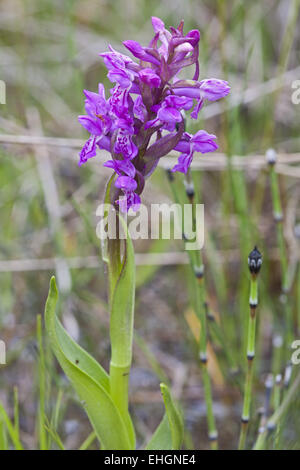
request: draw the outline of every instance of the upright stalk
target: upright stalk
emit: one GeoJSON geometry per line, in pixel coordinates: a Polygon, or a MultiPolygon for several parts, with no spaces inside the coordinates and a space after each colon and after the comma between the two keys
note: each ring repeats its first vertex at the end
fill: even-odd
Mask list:
{"type": "Polygon", "coordinates": [[[257,440],[253,448],[255,450],[263,450],[266,445],[266,441],[270,433],[274,432],[291,405],[295,397],[298,394],[300,385],[300,373],[298,373],[293,383],[287,392],[283,400],[278,408],[274,411],[273,415],[269,419],[265,431],[259,435],[257,440]]]}
{"type": "Polygon", "coordinates": [[[111,349],[110,374],[110,394],[122,417],[127,427],[133,448],[135,440],[133,425],[128,410],[128,399],[129,377],[132,359],[133,326],[134,320],[135,284],[135,270],[134,249],[128,231],[126,222],[119,213],[118,222],[123,230],[125,235],[124,244],[124,249],[121,251],[121,240],[119,236],[119,227],[117,227],[116,235],[116,239],[108,238],[108,247],[107,245],[110,294],[109,298],[110,310],[110,331],[111,349]]]}
{"type": "MultiPolygon", "coordinates": [[[[282,380],[282,376],[281,374],[277,374],[275,381],[274,396],[273,395],[274,408],[275,412],[279,407],[281,402],[281,392],[282,380]]],[[[274,444],[275,450],[279,450],[280,446],[281,430],[282,430],[280,424],[280,419],[278,419],[278,421],[275,438],[275,442],[274,444]]]]}
{"type": "Polygon", "coordinates": [[[195,283],[196,303],[197,315],[200,321],[201,327],[199,342],[199,354],[201,365],[205,399],[207,415],[208,434],[212,450],[217,450],[218,446],[218,437],[213,410],[213,402],[211,385],[211,381],[207,367],[208,362],[207,353],[207,326],[205,302],[204,266],[201,253],[198,252],[197,260],[197,264],[193,266],[195,283]]]}
{"type": "Polygon", "coordinates": [[[37,315],[37,337],[39,357],[38,358],[38,369],[39,391],[38,419],[38,430],[40,450],[47,450],[47,439],[45,425],[45,397],[46,393],[45,386],[45,362],[43,342],[42,335],[42,324],[41,315],[37,315]]]}
{"type": "Polygon", "coordinates": [[[253,374],[253,364],[255,356],[256,330],[256,316],[258,301],[258,287],[257,280],[262,262],[262,257],[256,246],[253,251],[249,255],[248,264],[251,275],[250,286],[250,297],[249,301],[250,307],[250,313],[248,323],[247,352],[247,368],[244,393],[244,399],[242,416],[241,420],[242,422],[239,443],[239,450],[244,450],[246,442],[247,435],[250,418],[253,374]]]}
{"type": "MultiPolygon", "coordinates": [[[[211,450],[218,450],[218,433],[216,428],[215,419],[213,411],[213,403],[211,381],[207,367],[207,330],[206,307],[206,295],[204,273],[204,265],[201,250],[196,249],[195,251],[187,250],[191,267],[193,272],[193,276],[195,293],[195,302],[196,314],[199,320],[201,327],[199,342],[199,356],[201,364],[204,391],[204,395],[206,406],[207,417],[208,435],[210,442],[211,450]]],[[[186,185],[186,194],[190,203],[192,206],[192,215],[193,213],[192,227],[193,233],[196,233],[196,211],[195,194],[193,182],[188,178],[186,185]]],[[[174,177],[172,173],[168,172],[168,175],[175,201],[179,204],[183,204],[179,196],[175,186],[174,177]]],[[[183,236],[188,235],[183,233],[183,236]]]]}
{"type": "Polygon", "coordinates": [[[283,216],[280,193],[278,178],[275,168],[277,157],[276,153],[273,149],[269,149],[266,154],[266,158],[268,163],[272,198],[274,220],[276,224],[277,239],[279,251],[281,271],[281,301],[284,307],[285,315],[286,332],[285,337],[286,347],[292,343],[293,337],[293,324],[292,311],[288,294],[290,289],[290,285],[288,271],[288,259],[284,236],[283,221],[283,216]]]}

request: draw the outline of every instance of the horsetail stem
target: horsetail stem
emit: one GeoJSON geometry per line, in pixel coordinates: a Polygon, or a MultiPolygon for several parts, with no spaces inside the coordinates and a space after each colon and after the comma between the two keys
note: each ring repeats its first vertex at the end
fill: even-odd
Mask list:
{"type": "Polygon", "coordinates": [[[247,370],[245,383],[243,408],[241,421],[242,421],[239,443],[239,450],[243,450],[245,446],[248,429],[248,425],[250,420],[250,414],[252,390],[253,374],[253,362],[255,355],[256,320],[256,311],[258,303],[258,287],[257,280],[262,262],[262,257],[256,246],[253,251],[249,255],[248,260],[248,264],[251,275],[250,288],[250,297],[249,301],[250,307],[250,313],[248,323],[247,357],[247,370]]]}
{"type": "Polygon", "coordinates": [[[269,171],[274,220],[276,224],[277,240],[279,251],[281,271],[281,291],[282,289],[281,302],[283,303],[286,316],[286,323],[287,325],[285,338],[286,342],[286,346],[292,343],[293,335],[293,324],[292,311],[289,300],[288,295],[290,289],[290,285],[288,271],[288,258],[284,235],[283,222],[283,216],[278,177],[275,168],[277,158],[277,154],[273,149],[269,149],[266,153],[266,157],[269,168],[269,171]]]}
{"type": "Polygon", "coordinates": [[[266,440],[269,434],[274,431],[288,410],[293,400],[299,389],[300,383],[300,373],[298,373],[294,380],[292,384],[289,388],[278,409],[275,410],[273,414],[268,421],[265,431],[259,435],[257,440],[253,448],[255,450],[261,450],[265,448],[266,440]]]}
{"type": "MultiPolygon", "coordinates": [[[[201,327],[201,331],[199,341],[199,356],[201,364],[204,392],[206,406],[208,433],[211,449],[216,451],[218,448],[218,433],[216,428],[215,419],[213,411],[213,402],[210,377],[207,368],[207,330],[206,307],[206,294],[204,278],[204,266],[201,251],[197,250],[194,252],[187,250],[190,264],[193,274],[195,293],[195,302],[196,314],[199,320],[201,327]]],[[[195,193],[194,186],[189,174],[185,183],[185,192],[190,204],[192,204],[192,210],[193,218],[192,225],[194,231],[196,224],[195,215],[195,193]]],[[[182,204],[182,202],[175,185],[174,174],[168,170],[167,174],[171,187],[174,198],[176,203],[182,204]]]]}
{"type": "MultiPolygon", "coordinates": [[[[282,380],[282,376],[281,374],[277,374],[275,380],[274,394],[273,397],[274,409],[275,411],[279,408],[281,400],[281,392],[282,380]]],[[[276,432],[275,441],[274,445],[276,450],[278,450],[280,445],[281,430],[280,421],[279,419],[278,422],[276,432]]]]}
{"type": "MultiPolygon", "coordinates": [[[[297,321],[297,333],[300,334],[300,255],[298,254],[297,264],[296,281],[296,301],[297,321]]],[[[297,241],[298,251],[299,254],[300,248],[300,224],[298,223],[294,228],[294,235],[297,241]]]]}
{"type": "Polygon", "coordinates": [[[272,344],[273,350],[272,367],[272,371],[275,377],[278,373],[280,373],[281,367],[282,348],[283,344],[283,339],[281,335],[277,334],[273,337],[272,344]]]}
{"type": "Polygon", "coordinates": [[[270,413],[270,404],[272,393],[274,383],[274,379],[272,374],[269,374],[265,382],[265,401],[264,406],[262,412],[261,420],[259,428],[259,434],[264,432],[266,428],[267,421],[270,413]]]}
{"type": "MultiPolygon", "coordinates": [[[[213,409],[213,403],[211,381],[207,367],[207,328],[206,307],[205,272],[201,250],[196,250],[194,262],[192,266],[194,273],[196,300],[197,313],[201,326],[201,331],[199,341],[199,354],[201,365],[205,399],[207,414],[208,436],[210,441],[211,449],[216,451],[218,448],[218,433],[216,427],[213,409]]],[[[186,194],[192,207],[193,220],[192,224],[194,232],[196,230],[195,207],[195,192],[193,183],[188,174],[188,178],[185,184],[186,194]]],[[[192,261],[193,257],[190,258],[192,261]]]]}
{"type": "Polygon", "coordinates": [[[273,210],[274,221],[276,221],[278,242],[280,254],[280,259],[282,274],[282,292],[286,294],[288,287],[288,264],[286,248],[284,239],[283,226],[283,215],[280,194],[279,184],[277,174],[275,170],[275,166],[277,158],[277,154],[273,149],[269,149],[266,153],[266,157],[269,167],[269,171],[270,179],[273,210]]]}

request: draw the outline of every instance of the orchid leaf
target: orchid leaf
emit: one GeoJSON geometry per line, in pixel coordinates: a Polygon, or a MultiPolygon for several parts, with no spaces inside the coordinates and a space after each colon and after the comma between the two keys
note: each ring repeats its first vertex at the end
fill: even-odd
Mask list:
{"type": "Polygon", "coordinates": [[[145,450],[178,450],[181,448],[183,437],[183,424],[181,416],[171,396],[169,389],[165,384],[161,384],[161,389],[166,411],[164,417],[154,433],[145,450]]]}
{"type": "Polygon", "coordinates": [[[124,254],[122,261],[121,270],[114,289],[112,297],[110,325],[110,332],[112,347],[112,362],[120,367],[131,364],[132,356],[133,323],[134,317],[135,289],[135,262],[133,245],[125,222],[121,216],[118,217],[126,234],[124,254]],[[112,346],[117,345],[116,349],[112,346]]]}
{"type": "MultiPolygon", "coordinates": [[[[133,446],[135,445],[135,434],[133,426],[128,410],[128,380],[132,359],[133,324],[134,320],[135,288],[135,262],[133,245],[128,232],[127,225],[123,219],[119,214],[119,221],[122,226],[126,236],[124,242],[124,252],[121,264],[121,270],[117,279],[114,285],[109,287],[113,290],[111,297],[110,320],[111,353],[110,376],[111,395],[118,408],[125,423],[133,446]]],[[[109,244],[114,241],[109,239],[109,244]]]]}
{"type": "MultiPolygon", "coordinates": [[[[106,186],[104,201],[105,206],[108,207],[109,204],[111,204],[111,190],[112,184],[115,178],[115,177],[114,173],[110,178],[106,186]]],[[[102,258],[103,262],[108,263],[109,261],[108,254],[107,249],[108,251],[107,242],[107,238],[102,237],[104,238],[101,238],[101,250],[102,258]]],[[[106,208],[103,215],[104,219],[107,219],[109,214],[107,209],[106,208]]]]}
{"type": "Polygon", "coordinates": [[[71,339],[58,320],[55,313],[56,303],[57,305],[58,294],[54,277],[52,277],[48,296],[45,309],[45,317],[46,329],[50,339],[52,349],[59,363],[75,389],[86,411],[103,449],[118,450],[125,450],[132,449],[132,445],[125,425],[118,410],[109,393],[109,380],[107,374],[99,364],[71,339]]]}

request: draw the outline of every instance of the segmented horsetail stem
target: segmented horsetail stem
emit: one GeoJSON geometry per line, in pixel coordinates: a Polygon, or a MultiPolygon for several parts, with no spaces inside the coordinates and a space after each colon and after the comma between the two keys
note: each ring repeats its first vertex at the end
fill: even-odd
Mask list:
{"type": "MultiPolygon", "coordinates": [[[[300,334],[300,258],[298,255],[298,263],[296,277],[296,291],[297,305],[296,309],[297,313],[297,324],[298,334],[300,334]]],[[[295,225],[294,230],[294,235],[295,237],[298,242],[298,254],[300,250],[300,223],[299,223],[295,225]]]]}
{"type": "MultiPolygon", "coordinates": [[[[200,250],[192,251],[188,249],[189,261],[194,275],[195,301],[196,301],[195,310],[201,326],[201,332],[199,342],[199,357],[201,365],[205,400],[206,406],[208,433],[211,449],[218,450],[218,437],[213,410],[213,402],[211,386],[211,380],[207,368],[207,312],[206,293],[204,279],[204,266],[202,258],[202,254],[200,250]]],[[[192,207],[192,213],[193,219],[192,224],[194,230],[196,228],[195,211],[195,191],[190,172],[184,182],[186,194],[192,207]]],[[[176,187],[174,173],[167,169],[167,174],[175,202],[182,205],[181,195],[176,187]]],[[[185,240],[184,228],[182,225],[183,239],[185,240]]]]}
{"type": "Polygon", "coordinates": [[[255,357],[255,347],[256,325],[256,313],[258,302],[258,290],[257,281],[262,263],[262,256],[256,246],[249,255],[248,260],[248,265],[251,276],[250,285],[250,299],[249,297],[250,312],[248,326],[247,351],[247,370],[245,382],[244,399],[241,421],[242,420],[239,444],[239,450],[243,450],[245,447],[250,417],[251,400],[253,376],[253,361],[255,357]]]}
{"type": "Polygon", "coordinates": [[[274,375],[278,374],[280,372],[281,368],[281,363],[283,340],[282,336],[278,334],[273,335],[272,344],[273,350],[272,367],[272,371],[274,375]]]}
{"type": "Polygon", "coordinates": [[[263,450],[266,446],[266,441],[271,432],[273,432],[276,427],[285,415],[294,399],[298,396],[299,389],[300,383],[300,373],[298,373],[293,382],[287,391],[285,396],[280,404],[280,406],[275,410],[273,414],[269,419],[267,425],[267,431],[259,435],[257,440],[253,448],[255,450],[263,450]]]}
{"type": "Polygon", "coordinates": [[[281,294],[280,299],[285,308],[287,329],[286,330],[286,346],[291,344],[293,337],[293,329],[292,310],[289,303],[289,299],[287,297],[290,289],[290,285],[288,271],[288,256],[284,237],[283,220],[283,215],[278,178],[275,168],[277,160],[277,153],[273,148],[266,151],[266,159],[268,164],[269,170],[270,181],[274,220],[276,224],[277,239],[280,257],[281,275],[281,294]]]}
{"type": "MultiPolygon", "coordinates": [[[[282,376],[281,374],[277,374],[275,380],[274,394],[273,398],[274,408],[275,412],[279,407],[281,402],[281,394],[282,380],[282,376]]],[[[274,446],[277,451],[279,449],[281,432],[280,420],[278,420],[278,422],[276,432],[275,441],[274,446]]]]}
{"type": "Polygon", "coordinates": [[[286,367],[285,370],[284,375],[284,379],[283,384],[285,389],[287,389],[289,386],[291,380],[292,372],[292,364],[293,363],[289,362],[286,367]]]}
{"type": "MultiPolygon", "coordinates": [[[[201,332],[199,342],[199,357],[201,365],[207,416],[208,436],[212,450],[218,450],[218,436],[213,409],[213,402],[211,382],[210,376],[208,372],[207,365],[208,360],[207,355],[207,308],[205,282],[205,270],[201,250],[196,250],[194,256],[191,256],[190,251],[190,263],[193,270],[195,283],[196,305],[196,311],[201,327],[201,332]]],[[[196,224],[196,211],[195,190],[192,178],[189,171],[184,181],[186,195],[192,207],[192,226],[194,231],[197,229],[196,224]]]]}
{"type": "MultiPolygon", "coordinates": [[[[208,373],[207,364],[208,360],[207,355],[207,308],[205,284],[205,270],[201,251],[197,249],[193,269],[196,281],[196,300],[199,318],[201,326],[201,331],[199,343],[199,357],[201,362],[203,383],[206,407],[207,415],[208,434],[210,445],[212,450],[218,450],[218,436],[213,409],[213,401],[210,374],[208,373]]],[[[195,192],[193,183],[189,173],[187,179],[185,182],[185,188],[187,197],[192,205],[193,213],[193,230],[196,230],[195,211],[195,192]]]]}

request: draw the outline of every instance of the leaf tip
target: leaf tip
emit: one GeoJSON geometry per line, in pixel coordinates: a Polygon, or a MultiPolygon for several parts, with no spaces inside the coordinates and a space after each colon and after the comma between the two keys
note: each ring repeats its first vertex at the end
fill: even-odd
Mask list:
{"type": "Polygon", "coordinates": [[[57,290],[56,279],[54,275],[53,275],[50,280],[50,289],[53,291],[57,292],[57,290]]]}

